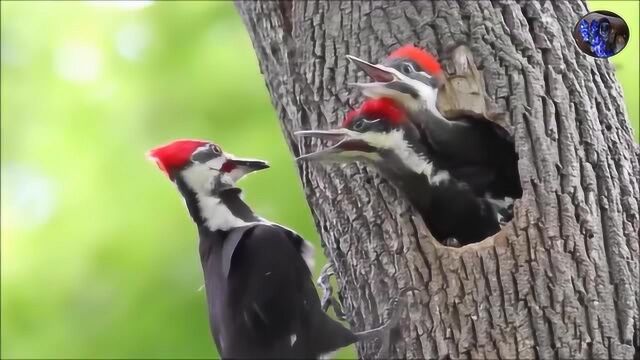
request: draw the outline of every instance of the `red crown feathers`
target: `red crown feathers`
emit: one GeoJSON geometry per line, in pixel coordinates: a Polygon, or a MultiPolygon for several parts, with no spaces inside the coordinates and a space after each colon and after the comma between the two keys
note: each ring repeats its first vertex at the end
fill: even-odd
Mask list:
{"type": "Polygon", "coordinates": [[[148,157],[155,161],[159,168],[168,175],[171,172],[184,166],[190,160],[191,156],[196,149],[201,146],[209,143],[210,142],[199,140],[176,140],[168,144],[157,147],[151,150],[147,154],[148,157]]]}
{"type": "Polygon", "coordinates": [[[392,100],[388,98],[381,98],[377,99],[371,99],[367,100],[357,109],[350,111],[345,118],[342,126],[346,128],[354,120],[356,116],[361,115],[371,118],[382,118],[394,124],[398,124],[402,122],[406,119],[405,111],[392,100]]]}
{"type": "Polygon", "coordinates": [[[411,60],[418,64],[424,71],[433,76],[439,75],[443,72],[440,64],[436,58],[431,54],[424,50],[416,47],[412,45],[405,45],[392,52],[389,56],[389,58],[406,58],[411,60]]]}

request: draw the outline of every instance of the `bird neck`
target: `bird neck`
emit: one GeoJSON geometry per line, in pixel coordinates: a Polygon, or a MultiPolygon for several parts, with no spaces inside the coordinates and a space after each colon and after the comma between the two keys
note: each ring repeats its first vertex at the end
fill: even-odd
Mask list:
{"type": "Polygon", "coordinates": [[[385,146],[380,146],[379,152],[383,160],[382,165],[392,172],[402,174],[409,172],[420,174],[430,169],[432,163],[427,150],[423,145],[420,139],[421,135],[416,127],[412,125],[406,125],[400,129],[389,133],[385,139],[385,146]]]}
{"type": "Polygon", "coordinates": [[[456,134],[459,127],[463,126],[463,124],[454,122],[447,119],[439,110],[437,106],[438,89],[424,84],[416,87],[418,93],[418,97],[406,106],[413,123],[422,125],[420,131],[428,138],[439,138],[437,137],[447,138],[452,134],[456,134]]]}
{"type": "Polygon", "coordinates": [[[411,110],[415,114],[419,114],[422,116],[429,116],[432,122],[440,123],[446,126],[449,122],[439,110],[437,106],[437,101],[439,89],[426,86],[420,86],[419,89],[419,104],[417,108],[411,110]]]}
{"type": "Polygon", "coordinates": [[[422,214],[429,206],[432,192],[431,190],[430,177],[428,173],[417,173],[406,168],[392,167],[388,166],[380,169],[384,177],[392,182],[406,197],[415,208],[422,214]]]}
{"type": "Polygon", "coordinates": [[[385,150],[381,155],[384,160],[380,162],[381,170],[390,178],[400,180],[407,178],[418,179],[425,177],[425,183],[428,183],[428,177],[432,170],[432,161],[429,157],[424,147],[418,144],[414,146],[410,145],[408,141],[403,141],[402,146],[397,146],[392,149],[385,150]]]}
{"type": "Polygon", "coordinates": [[[215,193],[200,193],[193,190],[179,177],[176,180],[176,184],[184,199],[191,217],[199,228],[203,227],[212,232],[219,230],[226,231],[233,228],[243,226],[250,223],[259,222],[260,218],[256,216],[250,207],[241,199],[241,189],[235,187],[231,187],[215,193]]]}

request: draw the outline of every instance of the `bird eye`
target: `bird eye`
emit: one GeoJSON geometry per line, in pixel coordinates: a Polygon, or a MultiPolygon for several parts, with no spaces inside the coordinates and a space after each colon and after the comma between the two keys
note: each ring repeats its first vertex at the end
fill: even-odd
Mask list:
{"type": "Polygon", "coordinates": [[[354,123],[353,128],[354,130],[359,131],[363,129],[365,124],[363,120],[364,119],[359,119],[354,123]]]}
{"type": "Polygon", "coordinates": [[[412,65],[408,63],[404,63],[401,67],[401,71],[405,74],[409,74],[415,71],[412,65]]]}
{"type": "Polygon", "coordinates": [[[211,147],[212,151],[216,154],[221,154],[222,150],[221,152],[220,146],[219,148],[217,145],[212,145],[211,147]]]}

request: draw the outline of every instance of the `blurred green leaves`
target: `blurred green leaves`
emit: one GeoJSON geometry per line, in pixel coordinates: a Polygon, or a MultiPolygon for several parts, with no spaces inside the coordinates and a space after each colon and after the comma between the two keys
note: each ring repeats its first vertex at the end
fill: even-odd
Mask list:
{"type": "MultiPolygon", "coordinates": [[[[202,358],[216,355],[209,331],[203,292],[197,291],[203,283],[197,249],[197,234],[173,185],[144,157],[147,149],[179,137],[212,139],[232,154],[268,160],[274,169],[250,177],[242,183],[248,201],[262,216],[289,226],[319,246],[317,236],[291,158],[273,110],[248,36],[231,2],[158,2],[144,8],[132,3],[44,2],[38,3],[2,2],[2,103],[2,357],[104,357],[202,358]]],[[[322,263],[321,249],[317,249],[318,263],[322,263]]]]}

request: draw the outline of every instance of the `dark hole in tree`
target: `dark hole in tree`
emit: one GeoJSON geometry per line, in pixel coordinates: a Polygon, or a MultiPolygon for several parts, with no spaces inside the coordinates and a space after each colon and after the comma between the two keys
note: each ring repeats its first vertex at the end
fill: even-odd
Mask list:
{"type": "MultiPolygon", "coordinates": [[[[482,233],[483,235],[477,237],[470,241],[461,241],[458,239],[448,239],[436,238],[442,244],[449,247],[462,247],[487,240],[496,235],[512,222],[515,210],[516,201],[522,197],[522,181],[518,167],[518,162],[519,156],[518,151],[519,147],[515,140],[515,137],[511,136],[513,149],[515,153],[515,158],[504,157],[509,161],[505,161],[504,165],[510,168],[517,169],[511,178],[513,184],[517,184],[517,189],[510,198],[510,205],[503,207],[504,211],[500,211],[496,210],[496,218],[499,218],[498,222],[499,226],[492,231],[482,233]]],[[[427,225],[435,238],[436,236],[429,225],[427,225]]]]}

